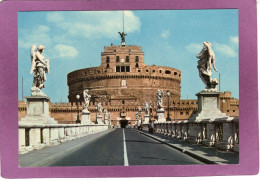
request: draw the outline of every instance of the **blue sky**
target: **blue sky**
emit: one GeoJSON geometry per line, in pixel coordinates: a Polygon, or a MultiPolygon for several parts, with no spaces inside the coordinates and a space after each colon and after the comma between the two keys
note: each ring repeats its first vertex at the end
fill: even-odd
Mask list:
{"type": "MultiPolygon", "coordinates": [[[[165,10],[125,11],[125,31],[128,35],[126,37],[126,44],[131,45],[141,45],[144,53],[144,60],[147,65],[156,65],[167,66],[179,69],[182,73],[181,92],[181,99],[196,99],[195,94],[203,89],[204,85],[199,77],[197,68],[197,60],[196,56],[203,47],[202,42],[208,41],[214,44],[212,48],[216,56],[216,64],[218,72],[214,71],[212,77],[217,79],[221,73],[221,91],[231,91],[233,97],[239,98],[238,33],[238,10],[225,9],[227,10],[165,10]]],[[[52,102],[68,102],[68,97],[67,74],[72,71],[86,68],[99,66],[101,62],[101,53],[104,49],[104,46],[108,46],[112,43],[116,45],[120,45],[120,37],[118,32],[122,30],[122,11],[46,11],[42,12],[18,12],[18,99],[22,100],[22,76],[24,84],[24,96],[30,96],[30,90],[33,78],[29,72],[31,67],[30,50],[33,44],[37,45],[41,44],[45,46],[44,56],[50,59],[50,72],[47,76],[47,80],[43,92],[50,97],[52,102]]]]}

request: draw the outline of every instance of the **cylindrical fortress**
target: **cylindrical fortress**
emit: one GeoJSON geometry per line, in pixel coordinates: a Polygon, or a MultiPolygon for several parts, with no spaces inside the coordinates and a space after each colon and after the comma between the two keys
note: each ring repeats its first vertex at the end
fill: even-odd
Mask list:
{"type": "Polygon", "coordinates": [[[101,53],[101,65],[98,67],[88,68],[74,71],[68,74],[69,97],[69,102],[76,102],[76,96],[78,93],[81,97],[79,101],[83,103],[83,90],[88,89],[91,96],[91,102],[89,108],[92,109],[96,106],[98,102],[101,102],[103,107],[107,109],[111,114],[112,120],[119,120],[124,119],[131,120],[135,120],[135,113],[138,107],[139,106],[143,108],[145,102],[149,102],[152,105],[154,113],[156,109],[156,91],[159,89],[163,90],[164,94],[164,102],[165,108],[167,108],[168,102],[168,98],[166,94],[167,90],[170,92],[169,102],[171,107],[175,102],[179,102],[180,96],[181,71],[173,68],[153,65],[144,65],[144,54],[142,51],[141,46],[133,46],[129,45],[125,46],[116,46],[112,45],[104,48],[104,52],[101,53]]]}

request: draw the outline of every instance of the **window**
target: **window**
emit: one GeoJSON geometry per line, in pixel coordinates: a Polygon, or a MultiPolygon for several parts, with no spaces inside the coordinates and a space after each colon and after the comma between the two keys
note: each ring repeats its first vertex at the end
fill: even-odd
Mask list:
{"type": "Polygon", "coordinates": [[[110,67],[108,63],[106,67],[109,68],[110,67]]]}
{"type": "Polygon", "coordinates": [[[226,111],[229,112],[229,110],[226,111]]]}
{"type": "Polygon", "coordinates": [[[232,111],[235,112],[235,110],[232,111]]]}
{"type": "Polygon", "coordinates": [[[122,100],[122,104],[125,104],[125,102],[126,101],[122,100]]]}
{"type": "Polygon", "coordinates": [[[125,72],[125,66],[121,66],[121,72],[125,72]]]}
{"type": "Polygon", "coordinates": [[[162,70],[159,70],[159,73],[162,73],[162,70]]]}
{"type": "Polygon", "coordinates": [[[126,66],[126,72],[130,72],[130,66],[126,66]]]}
{"type": "Polygon", "coordinates": [[[116,66],[116,72],[120,72],[120,66],[116,66]]]}
{"type": "Polygon", "coordinates": [[[135,67],[138,68],[139,66],[137,62],[135,67]]]}
{"type": "Polygon", "coordinates": [[[166,69],[165,74],[171,74],[171,71],[167,70],[166,69]]]}
{"type": "Polygon", "coordinates": [[[189,115],[189,113],[190,112],[186,111],[186,115],[189,115]]]}
{"type": "Polygon", "coordinates": [[[135,62],[139,62],[139,56],[136,56],[135,58],[135,62]]]}
{"type": "Polygon", "coordinates": [[[119,62],[119,56],[116,56],[116,62],[119,62]]]}
{"type": "Polygon", "coordinates": [[[174,72],[174,75],[177,75],[177,72],[174,72]]]}
{"type": "Polygon", "coordinates": [[[150,71],[146,69],[145,71],[148,72],[150,71]]]}
{"type": "Polygon", "coordinates": [[[180,115],[183,115],[183,112],[180,112],[180,115]]]}
{"type": "Polygon", "coordinates": [[[109,56],[107,56],[106,59],[106,63],[109,63],[110,61],[109,56]]]}
{"type": "Polygon", "coordinates": [[[126,62],[129,62],[129,56],[126,56],[126,62]]]}
{"type": "Polygon", "coordinates": [[[154,73],[155,71],[156,70],[151,71],[154,73]]]}

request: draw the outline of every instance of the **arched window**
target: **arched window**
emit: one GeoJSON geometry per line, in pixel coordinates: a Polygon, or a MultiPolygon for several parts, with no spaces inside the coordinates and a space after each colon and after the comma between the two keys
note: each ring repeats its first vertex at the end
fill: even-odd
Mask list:
{"type": "Polygon", "coordinates": [[[166,69],[165,74],[171,74],[171,71],[167,70],[166,69]]]}

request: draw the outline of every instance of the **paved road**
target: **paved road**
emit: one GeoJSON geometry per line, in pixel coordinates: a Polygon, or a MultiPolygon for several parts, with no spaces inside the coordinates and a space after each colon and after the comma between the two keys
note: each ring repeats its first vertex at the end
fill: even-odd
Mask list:
{"type": "Polygon", "coordinates": [[[172,165],[195,164],[204,164],[197,160],[162,143],[145,136],[137,132],[133,129],[117,129],[114,131],[112,131],[106,135],[98,138],[95,140],[85,144],[83,147],[65,156],[50,163],[43,165],[46,166],[117,166],[150,165],[172,165]]]}

